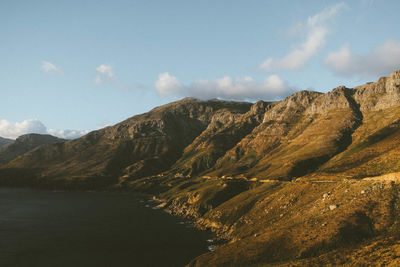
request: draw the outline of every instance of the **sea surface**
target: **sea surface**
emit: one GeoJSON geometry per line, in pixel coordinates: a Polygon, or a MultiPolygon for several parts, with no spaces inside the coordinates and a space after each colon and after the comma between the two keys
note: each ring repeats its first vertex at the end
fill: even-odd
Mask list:
{"type": "Polygon", "coordinates": [[[137,194],[131,193],[103,192],[80,192],[44,191],[28,189],[0,188],[0,266],[38,266],[43,267],[52,266],[91,267],[110,266],[114,267],[123,266],[183,266],[196,256],[206,252],[209,245],[210,233],[193,228],[190,224],[177,217],[172,216],[161,210],[153,209],[157,204],[137,194]]]}

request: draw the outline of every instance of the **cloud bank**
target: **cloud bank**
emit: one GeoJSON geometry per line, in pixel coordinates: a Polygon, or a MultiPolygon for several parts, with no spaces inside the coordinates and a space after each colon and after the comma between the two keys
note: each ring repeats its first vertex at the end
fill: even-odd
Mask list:
{"type": "Polygon", "coordinates": [[[400,69],[400,42],[392,40],[388,40],[376,47],[367,53],[363,55],[352,54],[348,45],[344,45],[340,50],[329,53],[324,62],[334,73],[340,76],[351,77],[359,77],[363,78],[381,76],[392,72],[393,70],[400,69]]]}
{"type": "Polygon", "coordinates": [[[304,37],[304,41],[294,46],[294,47],[287,55],[281,58],[276,58],[270,57],[260,64],[259,68],[269,72],[274,72],[283,70],[290,71],[294,71],[303,68],[310,59],[315,54],[324,46],[328,32],[327,22],[333,18],[342,10],[348,6],[344,3],[340,3],[326,8],[313,16],[308,18],[306,22],[296,25],[296,30],[299,32],[303,32],[304,37]]]}
{"type": "Polygon", "coordinates": [[[13,123],[7,120],[0,120],[0,137],[15,139],[21,135],[30,133],[45,134],[50,134],[56,136],[60,138],[69,139],[74,139],[79,137],[88,133],[88,131],[84,130],[60,130],[48,129],[41,121],[34,119],[26,120],[19,122],[13,123]]]}
{"type": "Polygon", "coordinates": [[[68,130],[70,129],[63,130],[49,129],[48,132],[48,134],[59,137],[59,138],[68,139],[75,139],[80,137],[88,133],[88,131],[86,130],[68,130]]]}
{"type": "Polygon", "coordinates": [[[284,98],[294,92],[295,88],[291,87],[277,75],[272,75],[266,78],[263,83],[255,82],[253,78],[248,76],[241,78],[234,79],[228,76],[223,77],[215,80],[208,80],[200,79],[195,81],[189,85],[183,85],[178,78],[171,75],[167,72],[159,74],[155,86],[160,96],[167,96],[192,97],[203,99],[219,98],[233,100],[253,100],[264,99],[268,100],[284,98]]]}
{"type": "Polygon", "coordinates": [[[46,73],[51,74],[55,73],[64,74],[63,70],[59,67],[52,63],[47,61],[43,61],[41,65],[41,69],[46,73]]]}

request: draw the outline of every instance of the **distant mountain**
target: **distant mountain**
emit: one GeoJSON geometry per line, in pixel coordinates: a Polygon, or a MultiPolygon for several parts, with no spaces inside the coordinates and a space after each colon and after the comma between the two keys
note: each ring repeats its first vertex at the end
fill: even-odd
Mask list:
{"type": "Polygon", "coordinates": [[[0,165],[4,164],[29,151],[39,146],[64,142],[65,140],[50,135],[36,134],[26,134],[17,138],[14,142],[14,140],[7,141],[9,142],[1,147],[0,148],[0,165]]]}
{"type": "MultiPolygon", "coordinates": [[[[193,260],[188,266],[259,266],[280,264],[285,266],[341,265],[400,264],[398,257],[398,237],[400,233],[400,99],[400,71],[395,71],[390,76],[354,88],[338,87],[327,93],[300,91],[281,101],[252,103],[215,100],[204,101],[188,98],[162,106],[109,127],[95,131],[75,140],[59,141],[45,145],[18,150],[13,159],[0,168],[0,185],[25,185],[79,189],[114,188],[152,193],[169,212],[190,218],[201,228],[209,228],[229,242],[193,260]]],[[[11,155],[6,151],[13,143],[0,149],[0,155],[11,155]]]]}
{"type": "Polygon", "coordinates": [[[0,138],[0,148],[5,145],[14,141],[14,140],[1,137],[0,138]]]}

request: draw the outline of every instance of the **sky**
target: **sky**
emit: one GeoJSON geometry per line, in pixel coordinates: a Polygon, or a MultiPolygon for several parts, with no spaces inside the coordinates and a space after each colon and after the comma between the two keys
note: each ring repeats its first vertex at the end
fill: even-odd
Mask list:
{"type": "Polygon", "coordinates": [[[46,133],[64,138],[73,139],[94,130],[117,123],[134,115],[146,112],[157,106],[186,97],[193,97],[204,100],[214,98],[242,101],[279,100],[299,90],[311,90],[327,92],[340,85],[352,87],[376,80],[400,68],[400,0],[310,1],[266,0],[204,0],[200,1],[184,0],[103,1],[5,0],[0,2],[0,136],[13,139],[25,133],[46,133]]]}

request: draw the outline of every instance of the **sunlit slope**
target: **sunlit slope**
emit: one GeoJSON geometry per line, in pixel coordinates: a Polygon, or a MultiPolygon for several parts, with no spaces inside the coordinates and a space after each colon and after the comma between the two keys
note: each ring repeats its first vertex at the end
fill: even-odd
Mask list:
{"type": "Polygon", "coordinates": [[[143,177],[160,174],[192,177],[204,175],[212,177],[244,177],[250,179],[271,179],[290,180],[300,177],[333,177],[337,178],[373,176],[399,171],[399,149],[400,72],[396,71],[376,82],[354,88],[338,87],[327,93],[300,91],[279,102],[263,102],[251,103],[216,100],[204,101],[188,98],[159,107],[140,115],[135,116],[113,126],[98,130],[75,140],[34,149],[2,166],[8,168],[36,169],[42,179],[85,179],[85,177],[101,177],[119,184],[143,177]]]}
{"type": "Polygon", "coordinates": [[[370,83],[356,88],[354,99],[359,103],[363,118],[361,126],[352,134],[352,143],[346,150],[334,157],[320,168],[316,175],[338,176],[360,178],[368,176],[373,176],[400,171],[400,71],[391,73],[393,74],[388,78],[381,78],[377,83],[370,83]]]}

